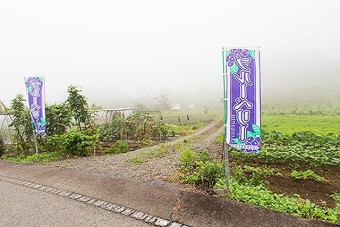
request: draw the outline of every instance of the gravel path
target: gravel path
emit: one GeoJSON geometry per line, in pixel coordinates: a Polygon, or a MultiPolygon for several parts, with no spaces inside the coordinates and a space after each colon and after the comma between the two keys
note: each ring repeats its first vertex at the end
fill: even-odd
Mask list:
{"type": "Polygon", "coordinates": [[[180,187],[193,189],[190,186],[177,184],[173,182],[174,177],[179,166],[179,161],[178,157],[179,153],[178,145],[186,141],[190,141],[194,146],[194,150],[202,150],[207,147],[213,153],[220,152],[221,146],[214,143],[214,139],[222,132],[223,128],[222,124],[219,122],[213,122],[204,128],[191,135],[180,138],[170,142],[164,143],[163,148],[159,145],[145,148],[118,155],[96,156],[92,157],[78,158],[61,160],[50,163],[50,165],[65,168],[106,176],[110,176],[123,179],[127,179],[150,184],[168,187],[180,187]],[[130,161],[132,159],[137,157],[145,162],[137,164],[130,161]],[[152,155],[152,152],[156,152],[161,149],[164,150],[163,154],[159,156],[152,155]]]}

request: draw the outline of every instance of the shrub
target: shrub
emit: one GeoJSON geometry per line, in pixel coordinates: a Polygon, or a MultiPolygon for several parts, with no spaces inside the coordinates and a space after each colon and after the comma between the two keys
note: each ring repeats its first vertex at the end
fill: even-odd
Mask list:
{"type": "Polygon", "coordinates": [[[110,146],[110,151],[112,154],[116,154],[125,153],[129,150],[129,146],[127,142],[123,141],[118,141],[114,143],[113,143],[111,147],[110,146]]]}
{"type": "Polygon", "coordinates": [[[185,150],[184,150],[179,154],[179,158],[182,164],[186,167],[188,167],[194,164],[197,160],[197,155],[193,150],[187,149],[185,150]]]}
{"type": "Polygon", "coordinates": [[[89,153],[89,148],[95,144],[97,137],[97,135],[91,135],[91,136],[84,134],[84,133],[72,130],[72,131],[68,132],[64,134],[60,137],[61,141],[60,145],[63,151],[66,155],[70,155],[85,156],[89,153]]]}
{"type": "Polygon", "coordinates": [[[0,134],[0,159],[2,155],[5,151],[5,137],[3,133],[1,131],[0,134]]]}

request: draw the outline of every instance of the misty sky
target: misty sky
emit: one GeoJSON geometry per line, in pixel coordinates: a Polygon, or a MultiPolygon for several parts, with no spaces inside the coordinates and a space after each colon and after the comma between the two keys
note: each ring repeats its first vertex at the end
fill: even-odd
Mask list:
{"type": "Polygon", "coordinates": [[[31,76],[46,76],[46,102],[51,104],[65,100],[68,85],[79,85],[91,103],[95,102],[107,106],[114,106],[118,99],[125,98],[138,101],[144,97],[149,98],[166,92],[174,102],[182,98],[189,103],[199,97],[205,102],[213,102],[222,97],[222,70],[221,47],[261,46],[262,90],[264,96],[282,93],[295,89],[340,87],[340,1],[336,0],[267,1],[243,0],[170,0],[124,0],[120,1],[110,0],[21,0],[0,0],[0,70],[1,80],[0,99],[7,104],[19,93],[25,94],[24,77],[31,76]]]}

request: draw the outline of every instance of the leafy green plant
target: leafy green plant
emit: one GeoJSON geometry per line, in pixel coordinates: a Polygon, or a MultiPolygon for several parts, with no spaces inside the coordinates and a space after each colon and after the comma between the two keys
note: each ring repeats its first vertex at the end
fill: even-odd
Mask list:
{"type": "Polygon", "coordinates": [[[335,200],[336,203],[335,208],[336,209],[340,211],[340,193],[335,193],[330,196],[335,200]]]}
{"type": "Polygon", "coordinates": [[[1,130],[0,133],[0,159],[3,153],[4,153],[6,149],[5,144],[5,136],[3,132],[1,130]]]}
{"type": "Polygon", "coordinates": [[[72,118],[70,108],[69,110],[68,106],[64,103],[60,104],[48,105],[47,104],[45,112],[46,116],[46,133],[48,136],[55,135],[60,135],[66,132],[67,129],[71,126],[71,122],[72,118]]]}
{"type": "Polygon", "coordinates": [[[42,152],[44,153],[35,154],[28,156],[24,156],[12,157],[8,158],[8,160],[19,163],[31,163],[35,162],[46,163],[53,161],[58,160],[63,158],[63,155],[59,152],[42,152]]]}
{"type": "Polygon", "coordinates": [[[28,110],[25,106],[24,104],[25,100],[22,95],[17,95],[15,99],[12,100],[11,104],[11,108],[13,116],[13,118],[12,122],[9,126],[13,128],[14,135],[13,136],[14,143],[17,145],[16,150],[17,155],[21,154],[28,155],[29,151],[29,149],[33,146],[32,143],[33,132],[32,127],[31,118],[28,110]]]}
{"type": "Polygon", "coordinates": [[[129,146],[127,142],[123,141],[118,141],[114,143],[113,143],[111,147],[110,148],[110,152],[113,154],[117,154],[124,153],[128,152],[129,148],[129,146]]]}
{"type": "Polygon", "coordinates": [[[317,135],[310,132],[303,132],[295,133],[291,136],[274,131],[270,132],[264,131],[262,141],[262,149],[261,153],[256,155],[238,151],[232,148],[230,149],[232,158],[237,161],[249,161],[259,159],[269,163],[273,162],[277,162],[297,163],[302,162],[312,166],[333,165],[340,169],[340,148],[339,150],[340,137],[333,137],[317,135]]]}
{"type": "Polygon", "coordinates": [[[60,146],[64,153],[68,155],[85,156],[89,153],[89,148],[95,144],[97,137],[96,135],[92,135],[90,136],[78,131],[73,130],[64,134],[60,137],[61,141],[61,142],[60,146]]]}
{"type": "Polygon", "coordinates": [[[291,177],[298,179],[311,179],[316,181],[323,182],[328,181],[323,177],[322,177],[317,174],[312,170],[309,169],[305,171],[301,171],[293,170],[291,173],[291,177]]]}
{"type": "MultiPolygon", "coordinates": [[[[282,194],[278,194],[274,193],[267,189],[262,185],[252,186],[254,185],[243,184],[231,177],[230,182],[229,190],[230,192],[229,196],[233,199],[239,201],[272,209],[282,212],[285,212],[294,215],[311,219],[319,219],[327,221],[338,224],[340,223],[340,209],[334,208],[327,208],[318,206],[308,200],[306,200],[299,198],[286,196],[282,194]]],[[[226,187],[224,178],[220,178],[215,185],[215,188],[225,189],[226,187]]]]}
{"type": "Polygon", "coordinates": [[[179,159],[184,167],[191,167],[189,166],[194,165],[198,158],[197,153],[190,149],[186,149],[182,151],[181,151],[179,155],[179,159]]]}
{"type": "Polygon", "coordinates": [[[142,158],[138,156],[134,156],[132,157],[126,161],[126,163],[131,164],[141,164],[145,162],[146,161],[142,158]]]}
{"type": "Polygon", "coordinates": [[[67,91],[68,93],[68,97],[66,102],[70,111],[71,111],[77,126],[78,126],[79,130],[85,129],[89,128],[92,123],[92,120],[88,104],[85,96],[81,94],[81,89],[80,89],[75,86],[69,86],[67,91]]]}
{"type": "Polygon", "coordinates": [[[208,150],[203,151],[198,155],[193,151],[186,147],[180,152],[181,170],[184,172],[181,176],[182,180],[187,183],[201,185],[199,186],[205,187],[212,188],[220,177],[224,176],[224,164],[220,162],[215,159],[211,159],[208,150]]]}

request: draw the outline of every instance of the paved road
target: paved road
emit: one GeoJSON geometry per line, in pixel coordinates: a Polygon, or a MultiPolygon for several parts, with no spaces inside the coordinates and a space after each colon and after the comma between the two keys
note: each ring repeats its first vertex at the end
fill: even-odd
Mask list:
{"type": "Polygon", "coordinates": [[[78,202],[58,196],[35,190],[25,187],[12,184],[6,182],[0,181],[0,227],[17,226],[24,226],[26,227],[33,226],[110,226],[129,227],[134,226],[138,227],[151,226],[143,222],[111,212],[93,206],[78,202]]]}

